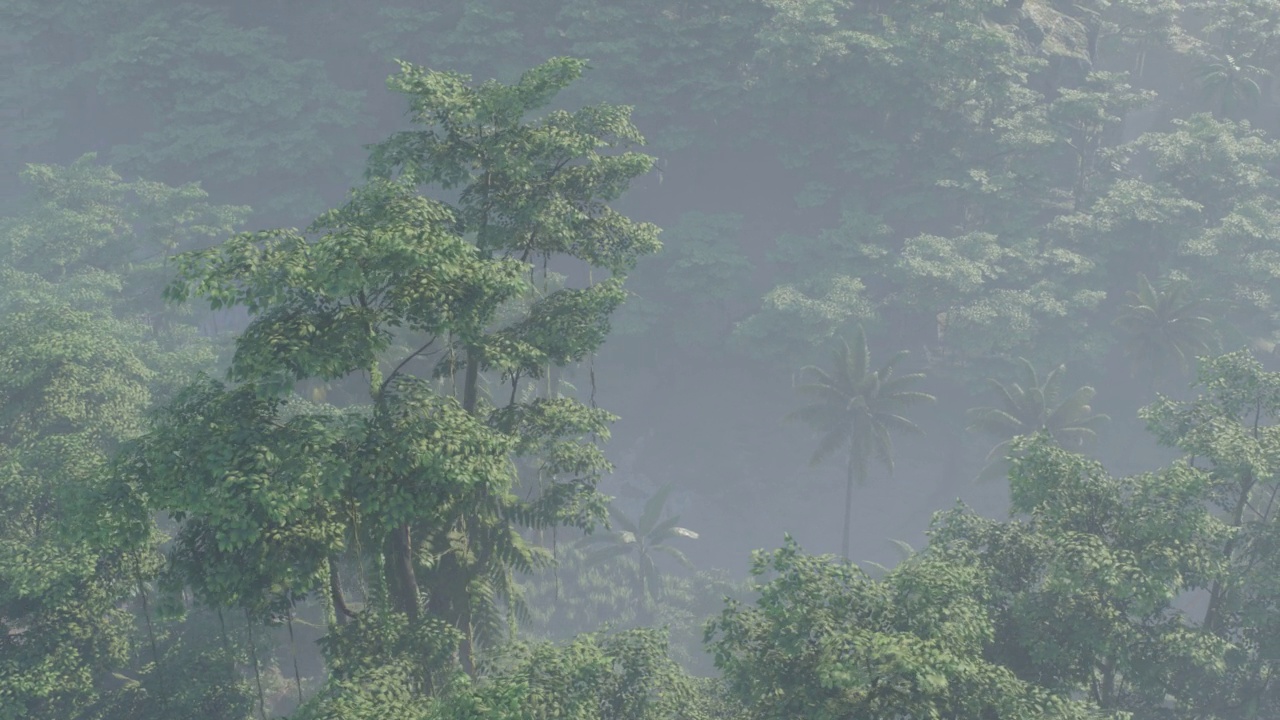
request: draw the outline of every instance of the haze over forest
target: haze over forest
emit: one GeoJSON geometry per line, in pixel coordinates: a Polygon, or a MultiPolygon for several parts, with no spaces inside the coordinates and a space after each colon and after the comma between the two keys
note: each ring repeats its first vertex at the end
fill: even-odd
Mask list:
{"type": "Polygon", "coordinates": [[[1280,0],[0,0],[0,719],[396,720],[1242,720],[1280,717],[1280,88],[1280,0]]]}

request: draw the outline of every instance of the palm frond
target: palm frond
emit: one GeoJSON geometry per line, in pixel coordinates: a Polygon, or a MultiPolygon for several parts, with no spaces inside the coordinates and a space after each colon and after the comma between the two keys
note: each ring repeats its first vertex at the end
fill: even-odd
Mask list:
{"type": "Polygon", "coordinates": [[[1094,388],[1087,386],[1082,386],[1062,401],[1057,407],[1052,409],[1047,418],[1046,423],[1051,432],[1057,429],[1074,426],[1078,422],[1082,421],[1089,417],[1092,409],[1089,404],[1095,394],[1094,388]]]}
{"type": "Polygon", "coordinates": [[[611,502],[608,509],[611,522],[615,523],[622,529],[635,535],[640,534],[635,524],[611,502]]]}
{"type": "Polygon", "coordinates": [[[887,428],[882,423],[876,423],[872,425],[874,440],[874,447],[876,456],[887,469],[890,476],[894,474],[894,464],[892,440],[887,428]]]}
{"type": "Polygon", "coordinates": [[[1004,410],[990,407],[971,408],[967,412],[971,418],[968,430],[974,432],[983,432],[999,435],[1022,432],[1026,429],[1024,423],[1004,410]]]}
{"type": "Polygon", "coordinates": [[[923,431],[916,423],[899,415],[888,413],[876,414],[876,420],[887,429],[892,429],[911,434],[922,435],[923,431]]]}
{"type": "Polygon", "coordinates": [[[898,549],[900,553],[900,557],[902,561],[909,559],[916,554],[915,548],[905,541],[890,538],[890,542],[894,544],[898,549]]]}
{"type": "Polygon", "coordinates": [[[982,469],[976,479],[979,482],[993,482],[1007,479],[1008,473],[1010,467],[1008,461],[1002,457],[991,461],[982,469]]]}
{"type": "Polygon", "coordinates": [[[1096,432],[1090,428],[1077,426],[1077,427],[1062,428],[1052,434],[1053,439],[1060,445],[1064,447],[1074,447],[1079,448],[1096,439],[1096,432]]]}
{"type": "Polygon", "coordinates": [[[669,495],[673,488],[672,483],[666,483],[649,498],[646,504],[637,524],[637,534],[641,536],[648,535],[658,520],[669,495]]]}
{"type": "Polygon", "coordinates": [[[827,404],[813,404],[796,409],[787,415],[786,419],[792,421],[799,421],[816,428],[826,428],[845,422],[844,407],[827,404]]]}
{"type": "Polygon", "coordinates": [[[694,570],[694,565],[682,551],[670,545],[658,545],[651,548],[657,552],[662,552],[672,557],[683,567],[690,570],[694,570]]]}
{"type": "Polygon", "coordinates": [[[1015,436],[995,445],[988,453],[985,459],[986,462],[1002,459],[1005,455],[1005,451],[1009,448],[1015,438],[1021,436],[1015,436]]]}
{"type": "Polygon", "coordinates": [[[882,381],[887,380],[892,374],[892,370],[901,360],[909,355],[909,351],[904,349],[897,352],[877,370],[875,374],[879,376],[882,381]]]}
{"type": "Polygon", "coordinates": [[[632,552],[631,546],[625,544],[619,544],[603,548],[587,555],[583,558],[583,563],[588,566],[594,566],[603,564],[632,552]]]}
{"type": "Polygon", "coordinates": [[[1021,386],[1017,383],[1012,383],[1006,385],[993,378],[987,378],[987,382],[998,392],[1007,412],[1012,414],[1016,414],[1022,406],[1024,399],[1024,394],[1021,386]]]}
{"type": "Polygon", "coordinates": [[[822,439],[812,455],[809,462],[813,466],[819,465],[838,450],[850,443],[850,436],[848,432],[844,432],[840,429],[835,431],[827,433],[822,439]]]}
{"type": "Polygon", "coordinates": [[[646,543],[650,545],[660,542],[669,537],[668,531],[676,526],[679,521],[679,516],[669,516],[654,526],[645,536],[646,543]]]}
{"type": "Polygon", "coordinates": [[[1041,386],[1043,402],[1046,408],[1053,406],[1057,401],[1058,397],[1061,392],[1061,388],[1065,372],[1065,365],[1061,364],[1047,374],[1041,386]]]}
{"type": "Polygon", "coordinates": [[[811,375],[815,378],[810,384],[825,388],[835,387],[837,383],[820,367],[811,365],[801,368],[798,374],[798,379],[803,380],[805,374],[811,375]]]}
{"type": "Polygon", "coordinates": [[[931,403],[936,401],[936,397],[927,393],[916,391],[899,391],[892,394],[882,395],[882,405],[891,405],[903,407],[924,403],[931,403]]]}
{"type": "Polygon", "coordinates": [[[604,532],[597,532],[583,536],[574,543],[574,547],[583,548],[604,544],[613,544],[619,541],[615,533],[606,531],[604,532]]]}

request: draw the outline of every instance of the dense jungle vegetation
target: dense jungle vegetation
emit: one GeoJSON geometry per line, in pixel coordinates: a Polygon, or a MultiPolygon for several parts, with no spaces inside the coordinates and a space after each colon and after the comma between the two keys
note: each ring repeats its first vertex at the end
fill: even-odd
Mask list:
{"type": "Polygon", "coordinates": [[[266,720],[1242,720],[1280,717],[1280,198],[1280,0],[0,0],[0,720],[266,720]]]}

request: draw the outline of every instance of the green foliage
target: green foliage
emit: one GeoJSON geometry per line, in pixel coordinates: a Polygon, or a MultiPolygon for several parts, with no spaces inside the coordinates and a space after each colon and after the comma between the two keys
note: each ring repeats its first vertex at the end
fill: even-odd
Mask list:
{"type": "Polygon", "coordinates": [[[843,331],[873,317],[874,306],[865,295],[865,287],[861,280],[847,276],[836,276],[828,280],[803,286],[781,285],[764,296],[761,311],[739,324],[734,330],[740,342],[752,348],[754,353],[765,357],[774,356],[791,357],[836,337],[843,331]]]}
{"type": "Polygon", "coordinates": [[[396,176],[414,185],[438,185],[445,190],[461,187],[456,218],[466,232],[475,232],[475,243],[483,252],[516,255],[524,263],[535,257],[566,254],[619,275],[632,268],[639,257],[658,251],[657,227],[629,220],[603,203],[617,199],[634,178],[651,170],[653,158],[631,151],[603,155],[600,151],[644,142],[631,120],[629,107],[597,104],[576,111],[552,110],[526,125],[523,117],[546,106],[556,94],[580,76],[586,62],[569,58],[554,58],[528,71],[512,86],[493,81],[471,88],[467,75],[430,71],[407,63],[387,82],[390,89],[409,95],[413,119],[427,129],[402,132],[373,147],[368,174],[371,178],[396,176]]]}
{"type": "Polygon", "coordinates": [[[999,622],[989,657],[1013,670],[1019,677],[1060,693],[1082,693],[1103,709],[1131,712],[1138,718],[1163,710],[1169,698],[1179,708],[1200,707],[1220,678],[1231,645],[1188,625],[1173,603],[1185,592],[1208,587],[1222,571],[1219,549],[1231,532],[1204,507],[1207,475],[1184,464],[1130,478],[1109,478],[1099,464],[1057,448],[1044,435],[1019,442],[1011,476],[1013,509],[1028,520],[999,523],[958,510],[936,516],[930,544],[978,554],[978,566],[990,575],[989,611],[999,622]]]}
{"type": "Polygon", "coordinates": [[[511,645],[495,658],[482,683],[444,698],[429,717],[519,720],[552,717],[576,720],[700,720],[706,717],[699,706],[699,685],[688,678],[668,656],[665,636],[656,630],[632,630],[605,636],[583,635],[563,647],[545,643],[511,645]]]}
{"type": "Polygon", "coordinates": [[[1236,114],[1241,107],[1256,104],[1261,97],[1261,89],[1255,77],[1263,73],[1262,69],[1248,65],[1241,65],[1230,54],[1220,57],[1212,58],[1198,69],[1197,79],[1206,100],[1216,105],[1223,116],[1228,117],[1236,114]]]}
{"type": "Polygon", "coordinates": [[[664,252],[657,262],[645,265],[635,278],[638,298],[631,298],[620,314],[632,316],[634,322],[644,322],[645,331],[651,333],[658,330],[657,322],[684,346],[716,347],[728,339],[742,308],[755,301],[749,282],[755,268],[753,263],[743,250],[748,240],[743,215],[689,212],[681,215],[679,222],[663,231],[664,252]],[[652,307],[646,316],[631,306],[638,300],[652,307]],[[682,298],[677,306],[667,298],[682,298]]]}
{"type": "Polygon", "coordinates": [[[165,292],[170,301],[183,302],[193,293],[208,298],[213,309],[242,305],[257,317],[237,341],[229,378],[270,382],[264,389],[286,393],[298,380],[313,377],[331,381],[359,370],[370,370],[390,345],[394,329],[402,327],[432,337],[449,332],[472,337],[493,317],[498,305],[518,292],[518,266],[512,262],[487,262],[473,248],[448,230],[453,220],[447,208],[416,195],[400,184],[376,181],[353,192],[349,203],[318,218],[311,230],[327,232],[313,243],[291,230],[238,235],[222,245],[177,258],[178,278],[165,292]]]}
{"type": "Polygon", "coordinates": [[[345,624],[334,627],[320,643],[328,662],[330,685],[338,692],[366,681],[375,681],[384,670],[391,669],[404,674],[396,676],[400,681],[408,683],[408,695],[425,695],[449,683],[457,671],[453,662],[453,656],[462,637],[459,631],[434,618],[412,620],[400,613],[364,614],[345,624]]]}
{"type": "MultiPolygon", "coordinates": [[[[657,645],[524,649],[492,678],[460,679],[474,643],[494,652],[528,610],[539,632],[671,622],[674,658],[699,663],[687,635],[728,583],[708,575],[663,578],[661,603],[625,591],[646,566],[626,556],[592,568],[566,551],[561,596],[540,576],[523,600],[511,574],[551,563],[544,535],[600,523],[608,511],[594,484],[611,467],[599,445],[615,418],[578,390],[562,379],[603,347],[637,261],[658,250],[657,231],[611,207],[623,196],[673,221],[668,259],[632,277],[632,344],[603,362],[625,373],[656,353],[669,368],[709,368],[685,407],[704,428],[724,424],[720,391],[766,398],[768,364],[793,366],[861,323],[875,323],[893,346],[925,349],[934,381],[975,382],[992,361],[1028,357],[1027,377],[997,384],[1002,406],[974,412],[973,422],[1008,437],[1042,428],[1050,437],[1013,444],[1016,523],[949,514],[944,535],[886,580],[879,624],[808,626],[822,657],[756,695],[710,682],[659,712],[767,717],[810,699],[829,715],[1037,717],[1031,684],[1137,717],[1230,719],[1275,716],[1277,534],[1273,518],[1275,379],[1244,352],[1202,362],[1202,395],[1186,403],[1160,397],[1143,417],[1185,460],[1153,474],[1119,479],[1064,451],[1095,431],[1090,388],[1115,393],[1102,361],[1121,350],[1152,377],[1225,344],[1268,347],[1277,332],[1280,224],[1274,76],[1280,45],[1274,0],[966,0],[904,3],[879,0],[779,0],[618,3],[584,0],[384,2],[372,10],[338,0],[304,3],[0,0],[0,151],[11,165],[95,149],[127,170],[176,183],[197,177],[220,198],[250,199],[279,223],[314,214],[357,175],[357,138],[400,129],[397,102],[357,107],[361,89],[406,57],[389,86],[409,99],[413,126],[374,146],[366,184],[308,228],[232,236],[249,210],[215,205],[199,186],[125,180],[85,156],[68,167],[28,165],[16,215],[0,220],[0,645],[0,717],[243,717],[281,689],[268,628],[322,595],[334,611],[332,668],[348,663],[307,712],[319,717],[603,715],[597,701],[625,690],[610,657],[632,652],[654,660],[635,677],[661,676],[657,645]],[[167,257],[180,254],[170,300],[200,296],[247,328],[234,349],[229,386],[191,376],[214,362],[187,303],[164,309],[154,302],[167,257]],[[193,589],[201,603],[245,605],[249,626],[221,634],[203,607],[175,619],[193,589]],[[1098,376],[1072,395],[1029,370],[1064,362],[1098,376]],[[855,646],[887,680],[872,687],[847,649],[855,646]],[[663,159],[632,151],[643,127],[663,159]],[[527,682],[539,662],[557,668],[545,686],[527,682]],[[1186,594],[1209,596],[1204,617],[1191,617],[1186,594]],[[413,654],[429,655],[440,676],[428,679],[413,654]],[[826,703],[841,691],[862,707],[826,703]]],[[[834,453],[857,422],[832,419],[871,396],[837,392],[810,413],[834,453]]],[[[886,427],[846,449],[864,458],[893,461],[886,427]]],[[[764,644],[735,646],[736,656],[784,666],[790,654],[764,644]]],[[[780,603],[777,625],[822,614],[780,603]]],[[[726,467],[693,465],[687,477],[725,477],[726,467]]],[[[658,382],[659,405],[690,385],[658,382]]]]}
{"type": "MultiPolygon", "coordinates": [[[[508,645],[486,662],[480,681],[471,682],[464,677],[436,677],[438,695],[428,702],[414,688],[415,679],[423,674],[422,668],[447,657],[447,645],[431,643],[425,661],[418,647],[403,655],[394,653],[407,648],[394,631],[370,634],[368,630],[343,630],[344,636],[355,633],[378,645],[363,643],[368,657],[378,661],[357,668],[348,664],[330,680],[328,688],[301,710],[297,717],[359,720],[363,718],[460,718],[520,720],[551,717],[581,720],[699,720],[712,717],[706,709],[732,707],[732,700],[716,697],[714,686],[688,678],[668,656],[666,639],[659,630],[632,630],[606,635],[583,634],[564,645],[522,642],[508,645]],[[392,654],[383,643],[392,642],[392,654]]],[[[437,628],[429,632],[443,639],[451,629],[437,628]]],[[[350,647],[342,653],[351,657],[350,647]]]]}
{"type": "MultiPolygon", "coordinates": [[[[191,166],[201,167],[197,175],[232,193],[247,179],[275,184],[278,189],[258,203],[263,208],[296,216],[318,210],[319,198],[309,180],[322,173],[335,173],[337,160],[325,136],[351,127],[359,117],[356,104],[361,94],[342,90],[327,77],[321,61],[291,57],[280,35],[265,28],[243,28],[233,22],[226,8],[212,9],[193,3],[164,3],[151,0],[45,3],[14,0],[0,5],[8,64],[19,60],[23,71],[0,91],[0,103],[15,144],[23,149],[44,149],[73,137],[95,149],[110,150],[114,164],[153,177],[189,176],[191,166]]],[[[255,195],[241,191],[235,195],[243,200],[255,195]]]]}
{"type": "Polygon", "coordinates": [[[170,394],[178,379],[212,359],[208,344],[195,339],[188,329],[168,325],[174,316],[157,311],[152,280],[164,253],[237,221],[243,209],[211,206],[197,187],[172,188],[153,182],[128,183],[87,156],[68,167],[30,165],[22,177],[32,187],[19,213],[0,222],[4,282],[0,301],[0,543],[0,717],[80,716],[109,701],[117,688],[111,673],[132,664],[138,646],[131,601],[158,567],[153,520],[138,511],[134,494],[109,482],[115,452],[147,428],[145,414],[155,397],[170,394]]]}
{"type": "Polygon", "coordinates": [[[983,656],[997,629],[983,604],[986,573],[959,556],[928,553],[900,566],[882,581],[872,581],[861,570],[828,557],[805,556],[789,537],[781,550],[753,555],[752,576],[769,576],[754,607],[730,603],[720,618],[708,626],[707,637],[735,695],[759,718],[864,718],[920,717],[1080,718],[1095,717],[1085,705],[1043,691],[983,656]]]}
{"type": "MultiPolygon", "coordinates": [[[[169,512],[181,525],[170,560],[170,580],[191,587],[205,604],[243,607],[252,617],[275,622],[300,596],[327,595],[339,618],[378,629],[389,611],[430,635],[442,622],[452,635],[433,646],[474,675],[474,648],[497,646],[524,608],[511,574],[547,566],[551,554],[523,538],[519,528],[591,527],[605,511],[594,484],[609,467],[594,441],[605,437],[612,416],[568,397],[519,397],[518,381],[588,358],[605,339],[610,313],[623,301],[622,278],[639,257],[657,250],[656,227],[631,221],[607,206],[653,161],[635,152],[605,154],[605,149],[641,142],[625,108],[601,105],[524,120],[580,74],[582,62],[558,58],[528,71],[515,86],[492,82],[470,88],[467,78],[404,64],[389,86],[410,96],[413,118],[428,129],[399,133],[373,148],[367,184],[307,228],[237,235],[219,246],[178,257],[179,276],[165,292],[171,302],[202,295],[215,308],[244,306],[252,319],[238,338],[228,375],[235,388],[208,379],[192,385],[161,411],[154,426],[121,465],[121,480],[140,488],[150,510],[169,512]],[[364,372],[371,401],[335,412],[295,400],[286,413],[285,398],[301,381],[341,381],[364,372]],[[531,294],[534,260],[567,255],[612,275],[585,288],[546,289],[531,294]],[[347,553],[378,568],[360,614],[346,606],[337,559],[347,553]],[[492,370],[512,385],[506,406],[479,398],[480,375],[492,370]],[[458,191],[455,205],[425,199],[416,185],[458,191]],[[519,488],[516,460],[537,466],[536,487],[519,488]],[[461,398],[448,397],[438,380],[461,374],[461,398]],[[410,363],[442,354],[423,374],[410,363]]],[[[387,666],[359,665],[407,717],[440,685],[394,669],[397,639],[362,640],[340,624],[329,650],[334,668],[353,662],[347,655],[385,653],[387,666]]],[[[381,700],[364,692],[360,678],[335,676],[330,693],[308,712],[378,714],[381,700]]],[[[386,626],[384,634],[420,634],[386,626]]]]}
{"type": "Polygon", "coordinates": [[[281,400],[260,397],[251,384],[230,390],[220,382],[207,379],[186,388],[158,413],[152,430],[126,450],[118,469],[120,481],[142,488],[150,509],[170,513],[180,524],[169,559],[173,582],[192,587],[199,599],[215,607],[243,606],[264,618],[294,595],[304,595],[324,585],[329,555],[342,547],[344,527],[339,508],[343,487],[344,460],[336,447],[349,436],[351,424],[304,413],[282,423],[277,420],[281,400]]]}

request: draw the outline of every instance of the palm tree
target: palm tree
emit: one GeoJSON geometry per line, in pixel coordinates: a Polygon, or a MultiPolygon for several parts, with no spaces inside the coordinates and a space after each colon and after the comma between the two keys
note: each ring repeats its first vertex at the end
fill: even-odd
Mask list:
{"type": "Polygon", "coordinates": [[[1240,105],[1256,105],[1261,96],[1261,88],[1251,74],[1265,74],[1262,69],[1246,64],[1240,64],[1230,54],[1211,59],[1198,69],[1198,80],[1206,99],[1218,105],[1219,114],[1224,118],[1229,118],[1240,105]]]}
{"type": "Polygon", "coordinates": [[[649,498],[640,517],[633,521],[611,503],[608,511],[613,527],[608,532],[588,534],[575,544],[580,548],[596,547],[583,559],[586,566],[596,565],[625,556],[632,556],[637,568],[636,587],[642,598],[656,600],[663,592],[662,576],[655,562],[656,552],[669,555],[686,568],[693,569],[692,564],[681,550],[666,544],[669,540],[679,537],[697,540],[699,533],[677,525],[680,516],[661,517],[672,486],[669,482],[649,498]]]}
{"type": "Polygon", "coordinates": [[[1207,303],[1193,295],[1190,283],[1180,280],[1173,280],[1154,286],[1140,274],[1138,292],[1128,292],[1133,301],[1113,323],[1123,334],[1124,351],[1133,361],[1133,371],[1135,376],[1140,369],[1149,369],[1152,389],[1156,378],[1168,369],[1168,362],[1175,359],[1180,370],[1185,373],[1195,355],[1209,353],[1216,342],[1213,321],[1202,313],[1207,303]]]}
{"type": "Polygon", "coordinates": [[[1003,477],[1007,470],[1005,452],[1015,437],[1044,431],[1058,445],[1068,448],[1077,448],[1096,438],[1096,427],[1110,419],[1106,414],[1094,414],[1089,404],[1095,394],[1094,388],[1084,385],[1060,400],[1065,365],[1060,365],[1040,380],[1032,364],[1024,358],[1018,358],[1021,374],[1019,380],[1006,385],[993,378],[987,380],[1000,397],[1000,407],[977,407],[969,410],[970,422],[968,429],[1006,437],[991,450],[986,457],[987,465],[978,477],[982,480],[1003,477]]]}
{"type": "Polygon", "coordinates": [[[813,398],[813,402],[789,414],[787,418],[802,421],[823,435],[810,461],[815,466],[842,448],[847,451],[847,474],[842,556],[848,561],[853,482],[865,483],[869,459],[874,455],[892,474],[894,467],[890,430],[921,434],[920,427],[900,414],[902,409],[918,402],[935,401],[933,396],[905,388],[925,378],[923,372],[893,377],[893,368],[909,352],[901,350],[878,370],[870,371],[870,356],[863,329],[858,327],[851,345],[843,339],[835,354],[835,365],[831,374],[814,366],[804,367],[799,374],[812,374],[813,382],[797,384],[796,391],[813,398]]]}

